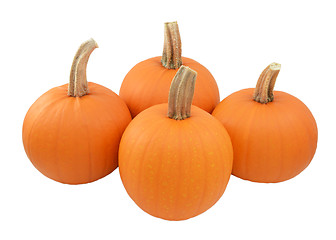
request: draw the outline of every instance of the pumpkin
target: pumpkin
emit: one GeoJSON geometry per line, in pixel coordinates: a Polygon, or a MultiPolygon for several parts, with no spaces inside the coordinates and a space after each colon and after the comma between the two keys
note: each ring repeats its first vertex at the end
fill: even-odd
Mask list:
{"type": "Polygon", "coordinates": [[[72,65],[69,83],[52,89],[43,94],[29,109],[24,120],[22,134],[24,147],[28,157],[36,168],[44,175],[58,182],[70,184],[78,184],[91,182],[110,174],[117,166],[118,148],[123,131],[131,120],[129,110],[121,98],[109,89],[95,83],[87,82],[86,75],[86,68],[89,56],[97,46],[96,42],[92,39],[81,45],[75,57],[72,65]]]}
{"type": "Polygon", "coordinates": [[[220,120],[227,130],[231,138],[234,152],[234,158],[232,174],[240,178],[256,182],[272,183],[284,181],[292,178],[297,175],[307,167],[313,158],[317,145],[317,138],[318,134],[316,122],[310,110],[297,98],[287,93],[273,90],[277,76],[280,70],[280,64],[274,63],[268,66],[261,74],[255,89],[250,88],[239,91],[232,94],[226,98],[217,106],[213,112],[213,116],[220,120]]]}
{"type": "Polygon", "coordinates": [[[187,67],[182,66],[177,73],[171,85],[168,102],[150,107],[139,114],[126,129],[121,140],[119,152],[119,170],[122,181],[127,192],[137,205],[146,212],[156,217],[168,220],[183,220],[196,216],[210,208],[222,195],[230,178],[232,166],[233,152],[229,135],[220,122],[205,111],[195,106],[191,106],[196,76],[196,72],[187,67]]]}
{"type": "Polygon", "coordinates": [[[195,95],[193,99],[193,105],[197,106],[210,113],[212,112],[215,107],[219,102],[219,93],[217,83],[209,71],[199,63],[189,58],[182,57],[181,52],[181,42],[179,30],[177,22],[169,22],[164,24],[164,44],[162,57],[154,57],[141,62],[135,65],[126,75],[122,83],[119,94],[121,98],[125,101],[130,110],[132,117],[134,117],[142,111],[151,106],[162,103],[167,103],[167,97],[170,87],[171,81],[179,68],[182,64],[195,70],[198,74],[195,90],[195,95]]]}

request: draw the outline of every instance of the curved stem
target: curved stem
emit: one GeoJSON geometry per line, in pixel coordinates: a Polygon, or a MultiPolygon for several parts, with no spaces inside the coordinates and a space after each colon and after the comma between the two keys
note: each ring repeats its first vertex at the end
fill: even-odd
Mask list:
{"type": "Polygon", "coordinates": [[[177,22],[168,22],[164,24],[164,43],[163,52],[161,60],[161,62],[164,67],[168,69],[178,69],[182,64],[181,46],[181,42],[179,30],[177,22]]]}
{"type": "Polygon", "coordinates": [[[190,117],[190,113],[194,92],[195,84],[197,73],[193,70],[188,67],[182,65],[176,74],[171,84],[169,93],[168,102],[168,117],[172,119],[179,120],[183,120],[190,117]]]}
{"type": "Polygon", "coordinates": [[[74,58],[72,65],[70,74],[70,78],[68,88],[68,95],[74,97],[80,97],[86,95],[88,92],[88,84],[86,76],[86,72],[87,64],[89,57],[93,50],[98,47],[97,43],[92,39],[91,39],[81,44],[74,58]]]}
{"type": "Polygon", "coordinates": [[[272,102],[274,98],[273,91],[277,76],[278,76],[281,66],[280,64],[276,63],[272,63],[265,68],[261,74],[259,78],[254,92],[253,99],[258,102],[261,103],[265,104],[269,102],[272,102]]]}

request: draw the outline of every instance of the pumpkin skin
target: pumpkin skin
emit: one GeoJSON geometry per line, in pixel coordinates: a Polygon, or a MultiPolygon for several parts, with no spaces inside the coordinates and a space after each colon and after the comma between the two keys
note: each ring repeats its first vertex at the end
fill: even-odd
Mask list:
{"type": "MultiPolygon", "coordinates": [[[[125,77],[121,86],[119,94],[121,98],[125,101],[131,113],[132,117],[134,117],[142,111],[151,106],[163,103],[167,103],[167,98],[172,80],[178,70],[179,69],[168,69],[162,66],[161,61],[161,57],[154,57],[139,63],[132,68],[125,77]]],[[[199,107],[207,112],[211,113],[220,100],[218,87],[216,82],[212,75],[204,66],[192,59],[184,57],[182,57],[183,65],[187,66],[195,70],[198,74],[195,88],[195,92],[192,104],[199,107]]]]}
{"type": "Polygon", "coordinates": [[[72,97],[68,96],[68,84],[51,89],[40,97],[36,101],[29,109],[24,120],[23,127],[23,144],[28,157],[36,168],[44,175],[54,180],[62,183],[73,184],[89,183],[101,178],[112,172],[117,167],[118,147],[123,131],[131,120],[131,116],[127,107],[120,97],[110,90],[100,85],[89,82],[88,85],[90,91],[87,95],[80,97],[72,97]]]}
{"type": "Polygon", "coordinates": [[[122,181],[129,195],[138,206],[146,212],[154,216],[168,220],[184,220],[196,216],[210,208],[222,196],[230,177],[232,166],[232,147],[229,135],[219,121],[203,110],[195,106],[191,106],[191,117],[180,121],[172,119],[167,117],[168,104],[161,104],[149,108],[142,112],[132,121],[123,134],[119,150],[119,170],[122,181]]]}
{"type": "Polygon", "coordinates": [[[234,158],[232,174],[243,179],[257,182],[272,183],[284,181],[293,178],[301,172],[308,166],[312,159],[316,150],[317,144],[317,126],[314,118],[310,111],[300,100],[293,96],[284,92],[278,91],[274,91],[274,100],[266,104],[262,104],[253,100],[253,95],[254,89],[250,88],[239,91],[232,94],[223,100],[214,110],[213,114],[226,128],[231,138],[234,152],[234,158]]]}

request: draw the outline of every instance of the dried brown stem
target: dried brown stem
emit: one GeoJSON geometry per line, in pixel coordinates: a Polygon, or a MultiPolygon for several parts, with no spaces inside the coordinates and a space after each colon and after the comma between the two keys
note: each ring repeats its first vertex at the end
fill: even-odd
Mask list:
{"type": "Polygon", "coordinates": [[[166,68],[169,69],[177,69],[182,65],[181,44],[181,40],[178,26],[177,22],[167,22],[164,26],[164,43],[163,52],[161,60],[162,65],[166,68]]]}
{"type": "Polygon", "coordinates": [[[281,66],[280,64],[276,63],[272,63],[265,68],[261,74],[259,78],[254,92],[253,99],[258,102],[261,103],[265,104],[269,102],[272,102],[274,98],[273,91],[277,76],[278,76],[281,66]]]}
{"type": "Polygon", "coordinates": [[[197,73],[193,70],[188,67],[182,65],[176,74],[171,84],[169,93],[168,102],[168,117],[172,119],[179,120],[183,120],[190,117],[190,113],[194,92],[195,84],[197,73]]]}
{"type": "Polygon", "coordinates": [[[91,39],[81,44],[74,58],[72,65],[70,74],[70,78],[68,88],[68,95],[74,97],[80,97],[86,95],[88,92],[88,84],[86,74],[86,70],[89,57],[93,50],[98,47],[97,43],[92,39],[91,39]]]}

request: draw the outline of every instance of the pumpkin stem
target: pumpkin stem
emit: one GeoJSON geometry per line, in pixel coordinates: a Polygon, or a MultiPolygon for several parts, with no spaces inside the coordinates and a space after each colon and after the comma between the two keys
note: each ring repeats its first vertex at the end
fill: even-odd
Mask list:
{"type": "Polygon", "coordinates": [[[166,68],[169,69],[177,69],[182,65],[181,44],[181,40],[178,25],[176,21],[174,22],[166,22],[164,25],[164,43],[163,52],[161,60],[162,65],[166,68]]]}
{"type": "Polygon", "coordinates": [[[273,91],[277,76],[278,76],[281,66],[280,64],[276,63],[272,63],[265,68],[261,74],[259,78],[254,92],[253,99],[257,102],[265,104],[269,102],[272,102],[274,98],[273,91]]]}
{"type": "Polygon", "coordinates": [[[182,65],[176,74],[171,84],[169,93],[168,102],[168,117],[172,119],[179,120],[183,120],[190,117],[190,111],[194,93],[195,83],[197,72],[189,68],[182,65]]]}
{"type": "Polygon", "coordinates": [[[97,43],[92,39],[91,39],[81,44],[81,45],[77,51],[72,64],[70,75],[70,79],[68,87],[68,95],[74,97],[80,97],[86,95],[88,92],[88,84],[86,74],[87,63],[90,55],[94,49],[98,47],[97,43]]]}

